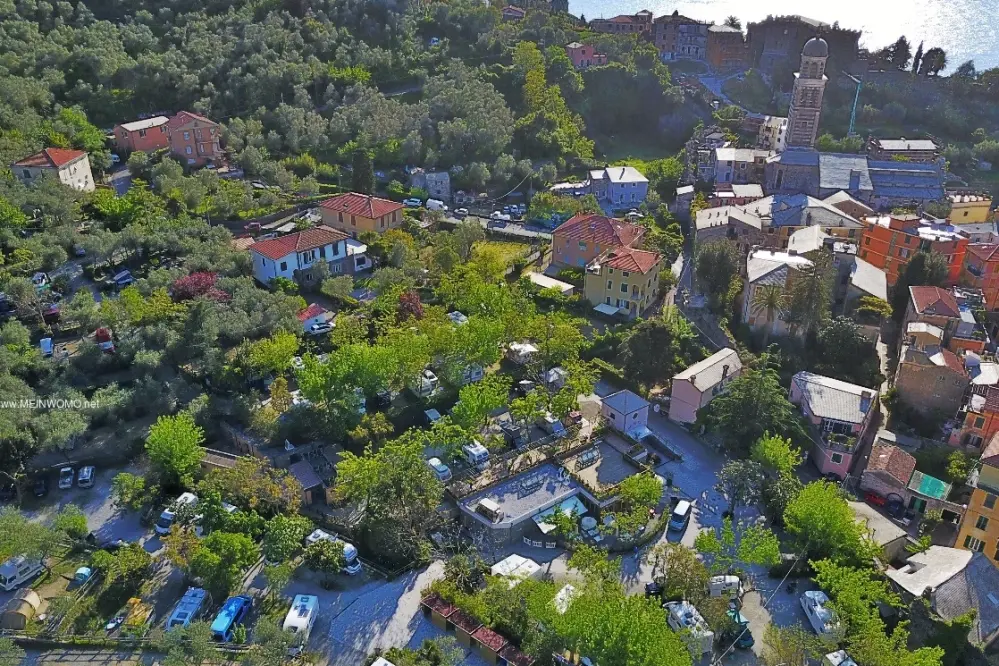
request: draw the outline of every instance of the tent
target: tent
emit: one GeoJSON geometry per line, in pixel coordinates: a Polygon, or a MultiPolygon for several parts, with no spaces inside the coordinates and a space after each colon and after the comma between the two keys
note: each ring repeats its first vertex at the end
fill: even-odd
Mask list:
{"type": "Polygon", "coordinates": [[[33,618],[41,606],[41,600],[37,593],[32,588],[21,588],[8,603],[0,616],[0,630],[24,630],[29,620],[33,618]]]}

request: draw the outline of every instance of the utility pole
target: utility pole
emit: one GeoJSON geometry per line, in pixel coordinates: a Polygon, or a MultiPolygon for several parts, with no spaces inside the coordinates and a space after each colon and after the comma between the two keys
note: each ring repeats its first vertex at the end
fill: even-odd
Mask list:
{"type": "Polygon", "coordinates": [[[862,80],[855,77],[844,70],[843,74],[856,84],[856,89],[855,98],[853,102],[850,119],[848,133],[849,137],[855,136],[856,115],[860,92],[862,87],[862,80]]]}

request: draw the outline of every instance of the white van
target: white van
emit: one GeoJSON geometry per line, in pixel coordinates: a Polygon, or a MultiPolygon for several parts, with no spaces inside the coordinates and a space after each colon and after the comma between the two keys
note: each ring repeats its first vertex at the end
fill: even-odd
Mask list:
{"type": "Polygon", "coordinates": [[[0,566],[0,589],[8,592],[16,589],[42,572],[44,568],[41,560],[36,558],[30,558],[25,555],[19,555],[9,559],[0,566]]]}
{"type": "Polygon", "coordinates": [[[433,211],[447,211],[448,209],[447,205],[442,201],[434,199],[428,199],[425,204],[427,209],[433,211]]]}
{"type": "Polygon", "coordinates": [[[480,471],[484,471],[489,465],[489,452],[487,448],[482,445],[479,441],[473,439],[472,443],[463,445],[462,449],[465,459],[469,465],[474,467],[480,471]]]}
{"type": "Polygon", "coordinates": [[[167,630],[177,626],[184,628],[188,627],[191,622],[199,617],[208,596],[205,589],[194,587],[189,587],[170,615],[166,623],[167,630]]]}
{"type": "Polygon", "coordinates": [[[95,466],[84,466],[80,471],[76,481],[79,488],[91,488],[94,484],[95,470],[95,466]]]}
{"type": "Polygon", "coordinates": [[[169,534],[178,509],[183,506],[187,506],[196,507],[198,500],[197,496],[189,492],[184,492],[173,503],[162,512],[160,517],[155,526],[155,532],[160,535],[165,535],[169,534]]]}
{"type": "Polygon", "coordinates": [[[717,575],[710,578],[708,584],[708,592],[710,597],[724,597],[730,599],[741,599],[744,594],[744,588],[741,580],[738,576],[732,575],[717,575]]]}
{"type": "Polygon", "coordinates": [[[303,650],[307,643],[319,612],[319,599],[316,595],[296,595],[282,625],[283,630],[295,634],[292,645],[289,649],[289,656],[295,656],[303,650]]]}
{"type": "Polygon", "coordinates": [[[484,498],[479,500],[475,507],[475,511],[486,518],[493,523],[501,522],[504,517],[504,513],[496,502],[488,498],[484,498]]]}

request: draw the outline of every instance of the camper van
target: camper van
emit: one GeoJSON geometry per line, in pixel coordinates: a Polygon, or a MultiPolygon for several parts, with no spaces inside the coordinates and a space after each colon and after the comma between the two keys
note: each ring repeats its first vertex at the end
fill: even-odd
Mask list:
{"type": "Polygon", "coordinates": [[[165,629],[169,630],[178,626],[184,628],[188,627],[191,622],[199,617],[205,603],[207,597],[207,593],[203,588],[189,587],[168,618],[165,629]]]}
{"type": "Polygon", "coordinates": [[[469,465],[480,471],[484,471],[489,466],[489,452],[478,440],[473,440],[472,443],[463,445],[462,449],[465,459],[469,465]]]}
{"type": "Polygon", "coordinates": [[[189,492],[184,492],[172,504],[163,511],[155,526],[155,532],[161,536],[169,534],[177,512],[181,507],[185,506],[196,507],[198,500],[197,496],[189,492]]]}
{"type": "Polygon", "coordinates": [[[680,633],[686,631],[685,638],[693,654],[707,654],[713,651],[714,634],[696,608],[689,601],[668,602],[665,606],[667,613],[667,622],[674,631],[680,633]]]}
{"type": "Polygon", "coordinates": [[[44,568],[41,559],[29,558],[25,555],[21,555],[10,558],[0,566],[0,588],[8,592],[16,589],[42,572],[44,568]]]}
{"type": "Polygon", "coordinates": [[[504,518],[504,514],[502,510],[496,502],[487,498],[480,499],[475,507],[475,511],[493,523],[501,522],[504,518]]]}
{"type": "Polygon", "coordinates": [[[690,502],[685,500],[680,500],[672,511],[667,529],[683,531],[687,528],[692,511],[692,506],[690,502]]]}
{"type": "Polygon", "coordinates": [[[343,572],[349,575],[356,575],[360,573],[362,569],[361,563],[358,557],[358,551],[353,545],[321,529],[316,529],[311,534],[306,537],[306,547],[322,540],[341,541],[344,545],[344,555],[346,562],[343,572]]]}
{"type": "Polygon", "coordinates": [[[724,597],[733,600],[741,599],[744,593],[744,589],[740,577],[733,575],[718,575],[710,578],[708,582],[708,592],[710,597],[724,597]]]}
{"type": "Polygon", "coordinates": [[[316,621],[319,611],[319,599],[316,595],[296,595],[282,625],[283,630],[295,634],[292,645],[289,649],[289,655],[294,656],[298,654],[303,650],[309,639],[311,631],[316,621]]]}
{"type": "Polygon", "coordinates": [[[546,433],[556,438],[564,438],[568,434],[564,426],[560,420],[553,416],[549,411],[543,415],[538,417],[536,423],[546,433]]]}
{"type": "Polygon", "coordinates": [[[234,631],[237,626],[241,625],[252,608],[253,602],[251,597],[243,595],[228,598],[211,624],[212,639],[221,642],[232,642],[234,635],[234,631]]]}

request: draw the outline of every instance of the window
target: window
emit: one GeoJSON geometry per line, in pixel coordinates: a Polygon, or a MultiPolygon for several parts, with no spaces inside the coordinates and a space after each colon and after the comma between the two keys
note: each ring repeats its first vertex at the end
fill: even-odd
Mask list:
{"type": "Polygon", "coordinates": [[[579,241],[578,244],[578,249],[581,251],[585,251],[587,248],[587,243],[583,241],[579,241]]]}
{"type": "Polygon", "coordinates": [[[975,528],[979,530],[987,530],[989,519],[984,516],[979,516],[976,521],[975,528]]]}
{"type": "Polygon", "coordinates": [[[281,262],[280,266],[280,270],[283,272],[287,270],[287,262],[281,262]]]}
{"type": "Polygon", "coordinates": [[[185,149],[185,154],[190,155],[193,153],[192,148],[191,146],[186,146],[185,149]]]}
{"type": "Polygon", "coordinates": [[[627,293],[628,289],[628,287],[627,283],[622,282],[621,287],[621,292],[623,293],[627,293]]]}
{"type": "Polygon", "coordinates": [[[840,453],[831,453],[830,459],[833,464],[838,464],[842,463],[843,459],[843,455],[840,453]]]}
{"type": "Polygon", "coordinates": [[[190,140],[190,133],[189,131],[185,131],[184,130],[183,135],[184,140],[190,140]]]}
{"type": "Polygon", "coordinates": [[[864,242],[865,245],[869,245],[870,243],[870,237],[865,237],[864,242]]]}
{"type": "Polygon", "coordinates": [[[146,135],[146,130],[144,129],[140,129],[139,132],[139,136],[141,137],[145,137],[146,135]]]}
{"type": "Polygon", "coordinates": [[[976,417],[974,424],[975,429],[979,429],[983,427],[985,423],[985,418],[983,417],[976,417]]]}
{"type": "Polygon", "coordinates": [[[984,499],[983,506],[988,509],[992,509],[996,506],[997,496],[990,493],[986,493],[985,501],[984,499]]]}
{"type": "Polygon", "coordinates": [[[202,133],[200,128],[199,128],[195,130],[195,135],[198,140],[201,140],[202,136],[202,133]]]}
{"type": "Polygon", "coordinates": [[[607,296],[605,300],[606,304],[611,305],[611,297],[607,296]]]}
{"type": "Polygon", "coordinates": [[[350,220],[351,227],[352,226],[356,226],[356,220],[354,215],[351,215],[350,220]]]}
{"type": "Polygon", "coordinates": [[[319,254],[320,258],[325,259],[326,257],[326,250],[325,246],[324,246],[319,249],[319,254]]]}
{"type": "Polygon", "coordinates": [[[214,136],[216,131],[214,127],[210,128],[210,136],[214,136]]]}
{"type": "Polygon", "coordinates": [[[611,280],[608,280],[607,283],[607,287],[605,287],[609,290],[612,289],[612,284],[613,284],[611,280]]]}
{"type": "Polygon", "coordinates": [[[968,535],[965,540],[963,546],[966,549],[979,552],[982,552],[984,545],[984,543],[980,540],[968,535]]]}

